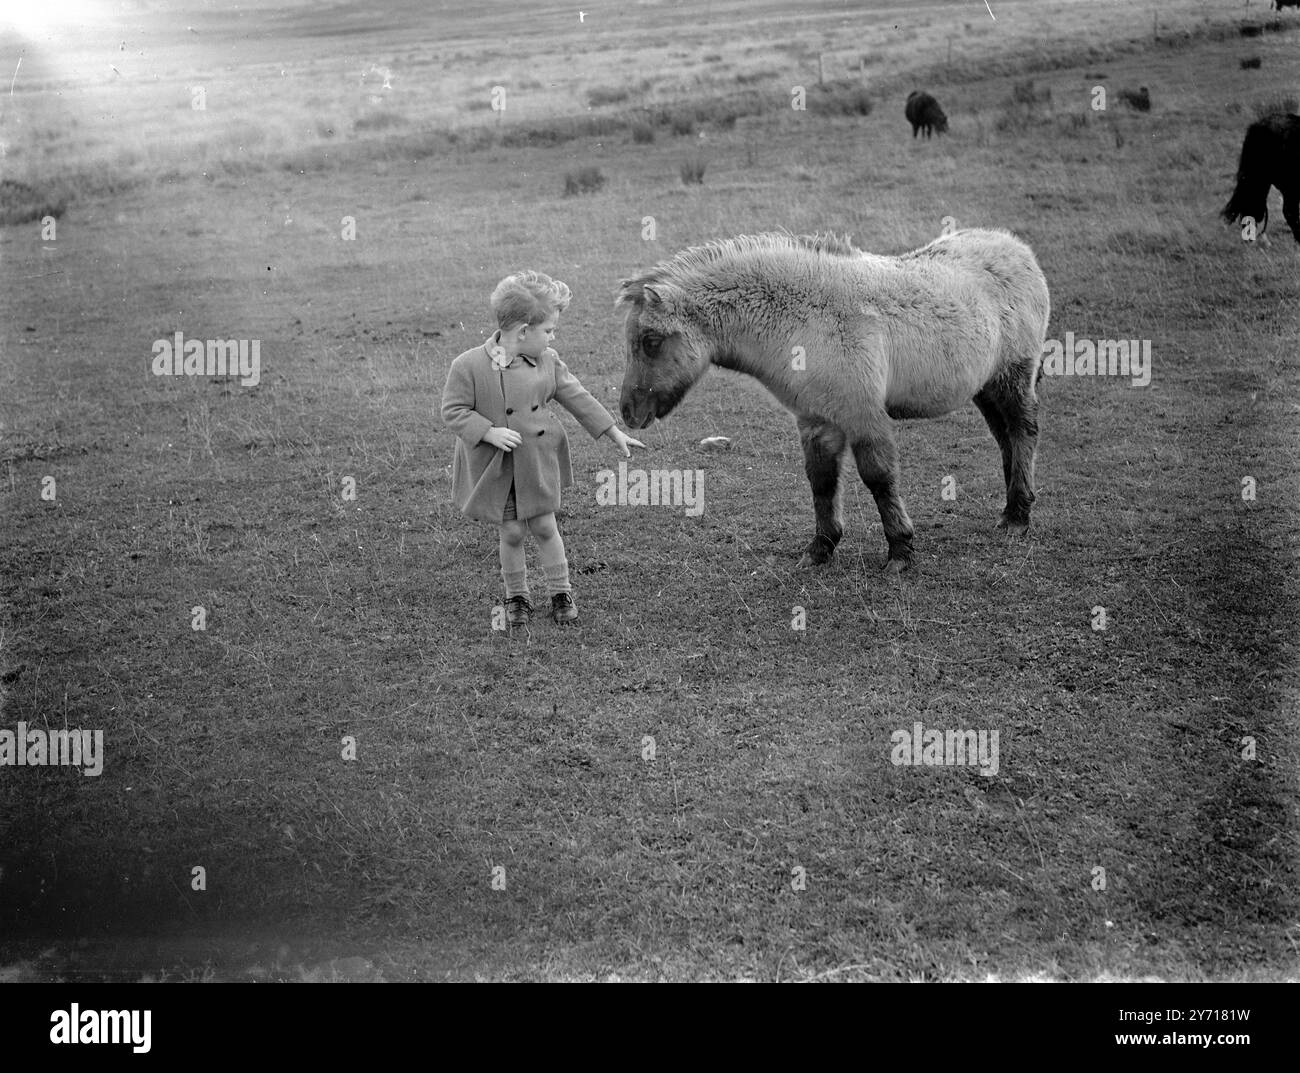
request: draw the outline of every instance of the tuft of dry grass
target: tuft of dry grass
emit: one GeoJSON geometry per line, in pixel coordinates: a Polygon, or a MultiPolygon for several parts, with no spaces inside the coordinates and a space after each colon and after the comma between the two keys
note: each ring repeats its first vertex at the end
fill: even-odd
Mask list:
{"type": "Polygon", "coordinates": [[[606,107],[626,102],[632,95],[631,89],[624,86],[616,87],[594,87],[587,91],[587,103],[592,107],[606,107]]]}
{"type": "Polygon", "coordinates": [[[809,108],[821,114],[834,115],[867,116],[871,114],[873,107],[872,96],[865,87],[855,82],[844,81],[829,83],[813,87],[809,95],[808,104],[809,108]]]}
{"type": "Polygon", "coordinates": [[[683,185],[702,185],[707,165],[706,160],[700,156],[692,156],[681,163],[679,171],[683,185]]]}
{"type": "Polygon", "coordinates": [[[1290,94],[1257,100],[1251,105],[1255,119],[1261,119],[1268,115],[1280,112],[1293,114],[1300,111],[1300,98],[1290,94]]]}
{"type": "Polygon", "coordinates": [[[41,189],[37,189],[25,183],[9,179],[0,179],[0,225],[12,225],[38,221],[47,217],[60,218],[66,211],[69,199],[64,183],[53,183],[41,189]]]}
{"type": "Polygon", "coordinates": [[[607,179],[598,166],[585,166],[577,171],[565,173],[564,192],[565,197],[594,193],[600,190],[605,184],[607,179]]]}

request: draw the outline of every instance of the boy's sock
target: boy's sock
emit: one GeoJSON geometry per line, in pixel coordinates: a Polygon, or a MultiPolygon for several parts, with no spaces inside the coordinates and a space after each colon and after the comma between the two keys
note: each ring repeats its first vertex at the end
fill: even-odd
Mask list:
{"type": "Polygon", "coordinates": [[[571,592],[568,569],[567,558],[563,558],[556,563],[550,564],[541,564],[546,580],[550,595],[554,595],[560,592],[571,592]]]}
{"type": "Polygon", "coordinates": [[[502,571],[507,600],[514,596],[522,596],[526,597],[530,596],[527,580],[527,568],[517,571],[502,571]]]}

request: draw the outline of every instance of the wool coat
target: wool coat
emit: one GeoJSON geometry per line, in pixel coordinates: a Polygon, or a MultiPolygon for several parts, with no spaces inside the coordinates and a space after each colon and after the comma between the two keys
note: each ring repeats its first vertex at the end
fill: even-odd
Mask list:
{"type": "Polygon", "coordinates": [[[562,489],[574,484],[568,442],[563,425],[547,405],[553,398],[566,408],[594,439],[604,435],[615,423],[614,418],[581,384],[550,347],[536,360],[521,354],[504,370],[494,367],[485,344],[460,354],[451,364],[442,399],[442,420],[457,436],[452,472],[453,501],[469,518],[501,524],[509,490],[514,483],[517,519],[524,520],[558,510],[562,489]],[[510,428],[521,435],[523,442],[508,453],[482,440],[493,426],[510,428]]]}

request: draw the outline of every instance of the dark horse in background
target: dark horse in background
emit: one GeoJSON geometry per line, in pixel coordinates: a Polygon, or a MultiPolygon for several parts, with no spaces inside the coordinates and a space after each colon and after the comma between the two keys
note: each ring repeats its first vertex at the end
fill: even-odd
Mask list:
{"type": "Polygon", "coordinates": [[[905,106],[905,116],[912,126],[914,140],[922,129],[926,138],[930,138],[932,129],[940,134],[948,132],[948,123],[946,115],[935,98],[926,92],[912,91],[908,96],[905,106]]]}
{"type": "Polygon", "coordinates": [[[1283,215],[1296,241],[1300,244],[1300,115],[1279,112],[1267,115],[1248,128],[1241,151],[1236,186],[1221,215],[1230,222],[1249,217],[1255,221],[1260,235],[1265,231],[1268,218],[1267,200],[1270,186],[1277,187],[1283,198],[1283,215]]]}

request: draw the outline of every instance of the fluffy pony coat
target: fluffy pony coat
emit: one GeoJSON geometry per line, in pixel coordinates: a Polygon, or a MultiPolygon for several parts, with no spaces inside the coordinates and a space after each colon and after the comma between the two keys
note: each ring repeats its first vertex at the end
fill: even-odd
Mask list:
{"type": "Polygon", "coordinates": [[[842,530],[835,498],[839,456],[850,445],[862,476],[878,502],[897,570],[910,559],[912,528],[897,492],[898,460],[891,419],[939,416],[975,400],[1001,447],[1008,497],[1003,526],[1023,532],[1032,500],[1037,401],[1035,390],[1050,310],[1047,284],[1030,248],[1006,231],[965,230],[942,237],[918,250],[895,257],[865,253],[834,236],[753,235],[694,247],[623,284],[618,303],[627,310],[629,358],[621,399],[625,421],[635,429],[670,411],[711,364],[751,374],[771,390],[798,419],[818,521],[817,536],[806,552],[814,563],[827,561],[842,530]]]}
{"type": "MultiPolygon", "coordinates": [[[[943,237],[916,251],[893,257],[866,253],[833,236],[747,235],[688,250],[625,285],[618,302],[630,308],[649,287],[665,317],[697,320],[713,338],[712,363],[756,376],[795,414],[832,422],[854,439],[873,434],[884,417],[936,417],[967,404],[993,376],[1029,366],[1030,383],[1036,378],[1050,311],[1047,284],[1030,248],[1006,231],[966,230],[943,237]],[[797,346],[803,348],[803,369],[796,368],[790,357],[797,346]]],[[[641,316],[643,327],[655,310],[653,303],[641,316]]]]}

